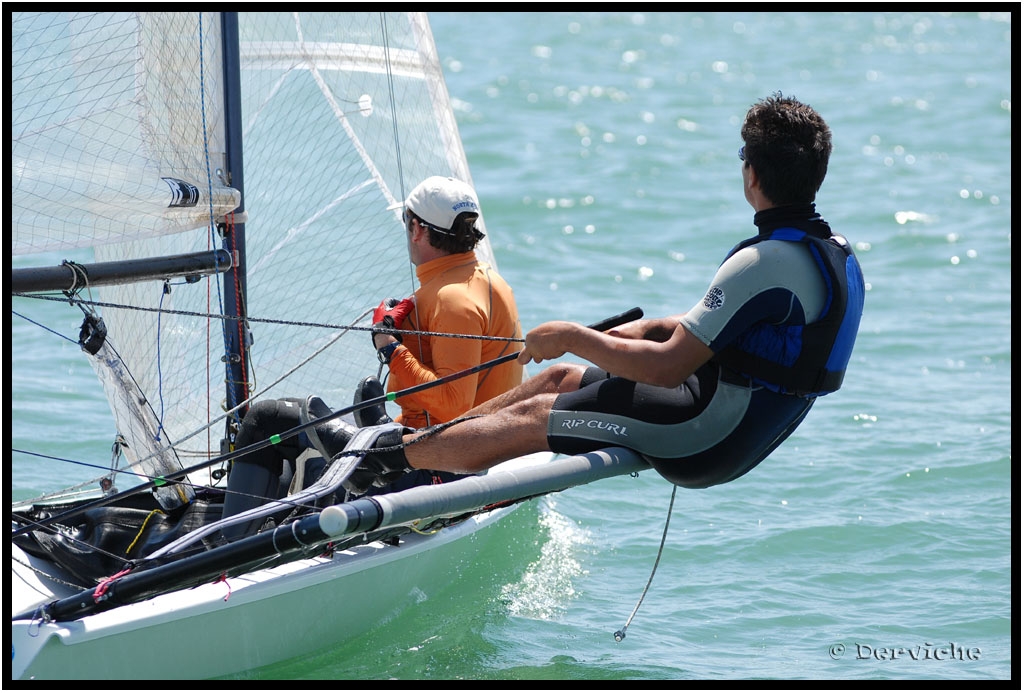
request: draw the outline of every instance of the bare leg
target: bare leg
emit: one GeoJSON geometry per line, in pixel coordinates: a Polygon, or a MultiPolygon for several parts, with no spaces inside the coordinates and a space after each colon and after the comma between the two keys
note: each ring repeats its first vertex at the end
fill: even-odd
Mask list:
{"type": "Polygon", "coordinates": [[[526,380],[520,385],[477,406],[467,412],[466,416],[473,416],[496,413],[518,402],[524,401],[543,393],[559,393],[573,391],[578,389],[586,367],[576,364],[557,364],[547,368],[539,374],[526,380]]]}
{"type": "Polygon", "coordinates": [[[406,458],[412,467],[464,473],[476,473],[504,461],[523,455],[547,450],[547,418],[557,394],[578,388],[585,367],[572,364],[560,364],[551,367],[517,387],[469,411],[466,416],[479,416],[457,424],[436,434],[420,438],[423,433],[415,433],[404,436],[406,458]]]}
{"type": "Polygon", "coordinates": [[[517,402],[496,412],[464,421],[433,435],[425,435],[422,431],[403,436],[405,456],[411,467],[463,473],[476,473],[512,458],[547,449],[547,422],[548,414],[557,394],[540,394],[525,401],[517,402]]]}

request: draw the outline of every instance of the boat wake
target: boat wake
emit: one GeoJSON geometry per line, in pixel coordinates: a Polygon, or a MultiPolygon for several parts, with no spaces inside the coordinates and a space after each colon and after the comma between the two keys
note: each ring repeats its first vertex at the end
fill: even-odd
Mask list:
{"type": "Polygon", "coordinates": [[[539,520],[543,537],[540,557],[528,566],[519,581],[502,586],[501,598],[507,605],[508,613],[514,616],[548,621],[564,611],[576,595],[575,581],[587,572],[578,557],[583,547],[593,544],[590,533],[578,526],[571,520],[557,511],[555,498],[547,497],[539,503],[541,509],[539,520]]]}

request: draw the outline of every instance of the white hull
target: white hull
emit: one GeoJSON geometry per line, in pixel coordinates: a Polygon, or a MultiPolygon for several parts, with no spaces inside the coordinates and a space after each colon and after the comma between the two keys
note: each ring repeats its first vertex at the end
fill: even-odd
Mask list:
{"type": "MultiPolygon", "coordinates": [[[[422,601],[457,577],[451,569],[480,552],[490,528],[519,505],[505,505],[430,534],[406,533],[398,546],[376,542],[337,552],[332,556],[306,559],[175,592],[67,622],[16,621],[12,622],[12,677],[44,679],[196,679],[234,674],[337,646],[391,619],[409,605],[422,601]]],[[[415,518],[463,517],[468,511],[565,489],[610,477],[641,472],[650,467],[636,453],[619,447],[582,455],[553,459],[550,453],[539,453],[503,463],[485,475],[376,497],[384,510],[381,527],[414,526],[415,518]]],[[[79,593],[44,581],[20,564],[27,557],[15,546],[12,567],[12,613],[21,614],[39,605],[79,593]]],[[[335,505],[321,512],[321,527],[335,524],[342,514],[335,505]]],[[[53,567],[45,563],[46,573],[54,575],[53,567]]],[[[343,536],[327,529],[326,536],[343,536]]]]}
{"type": "MultiPolygon", "coordinates": [[[[155,598],[65,623],[12,622],[12,678],[17,679],[194,679],[230,675],[336,646],[390,619],[410,605],[422,601],[453,579],[452,567],[478,554],[487,536],[479,534],[519,506],[513,506],[481,514],[433,534],[404,534],[398,547],[377,542],[335,553],[332,557],[306,559],[155,598]]],[[[12,611],[18,614],[20,606],[37,602],[46,585],[17,562],[28,558],[14,546],[12,611]]]]}

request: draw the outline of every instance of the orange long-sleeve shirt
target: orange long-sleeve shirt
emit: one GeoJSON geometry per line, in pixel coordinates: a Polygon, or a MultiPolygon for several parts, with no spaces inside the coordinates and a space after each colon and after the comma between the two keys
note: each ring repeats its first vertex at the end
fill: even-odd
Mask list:
{"type": "MultiPolygon", "coordinates": [[[[471,251],[446,256],[418,265],[417,272],[420,288],[415,291],[416,306],[402,325],[402,329],[465,335],[522,338],[518,313],[512,290],[499,274],[471,251]]],[[[389,367],[388,392],[394,392],[435,380],[519,350],[519,342],[415,335],[406,335],[400,348],[395,349],[389,367]]],[[[395,400],[403,410],[397,421],[414,428],[450,421],[475,406],[518,385],[523,380],[523,367],[514,360],[395,400]]]]}

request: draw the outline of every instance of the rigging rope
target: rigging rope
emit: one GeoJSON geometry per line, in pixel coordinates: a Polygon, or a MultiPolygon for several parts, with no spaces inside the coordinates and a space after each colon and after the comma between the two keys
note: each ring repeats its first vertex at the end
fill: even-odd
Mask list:
{"type": "MultiPolygon", "coordinates": [[[[343,325],[332,323],[320,323],[255,317],[247,316],[246,322],[304,327],[369,332],[378,332],[397,335],[414,335],[463,339],[474,339],[483,341],[526,342],[523,338],[477,335],[411,330],[364,327],[353,324],[343,325]]],[[[168,315],[205,318],[227,321],[238,321],[237,316],[233,316],[180,310],[169,310],[98,301],[88,301],[74,300],[74,305],[122,309],[146,312],[158,312],[168,315]]],[[[25,292],[10,292],[14,296],[62,302],[67,300],[56,296],[42,295],[25,292]]],[[[367,311],[357,318],[357,321],[363,318],[371,311],[367,311]]]]}
{"type": "MultiPolygon", "coordinates": [[[[279,379],[262,390],[253,394],[247,399],[195,431],[174,442],[170,442],[165,448],[161,448],[152,454],[136,461],[137,465],[159,455],[165,450],[169,449],[177,456],[183,456],[187,451],[180,449],[181,444],[207,430],[274,387],[327,349],[349,330],[360,329],[353,326],[342,326],[342,332],[304,360],[282,375],[279,379]]],[[[102,480],[100,477],[63,490],[41,496],[38,500],[91,486],[102,480]]],[[[84,462],[59,458],[51,458],[87,467],[100,467],[84,462]]],[[[144,478],[155,479],[133,469],[125,469],[118,470],[144,478]]],[[[443,336],[473,338],[480,338],[479,336],[447,334],[443,333],[428,333],[443,336]]],[[[359,321],[366,317],[373,309],[369,309],[355,319],[359,321]]],[[[11,451],[27,454],[36,454],[21,450],[11,451]]],[[[401,331],[397,330],[394,332],[415,333],[412,331],[401,331]]],[[[203,456],[204,452],[198,452],[194,455],[203,456]]],[[[200,488],[207,488],[201,485],[192,484],[200,488]]],[[[506,338],[500,338],[504,341],[511,341],[506,338]]],[[[430,435],[438,431],[432,430],[430,435]]],[[[216,459],[210,465],[216,464],[216,459]]],[[[41,457],[48,457],[43,455],[37,455],[41,457]]]]}
{"type": "Polygon", "coordinates": [[[656,559],[648,581],[633,611],[622,628],[614,633],[616,642],[621,642],[626,636],[626,631],[634,618],[653,581],[654,575],[660,561],[665,544],[670,520],[676,494],[678,487],[673,484],[669,507],[664,529],[656,559]]]}

